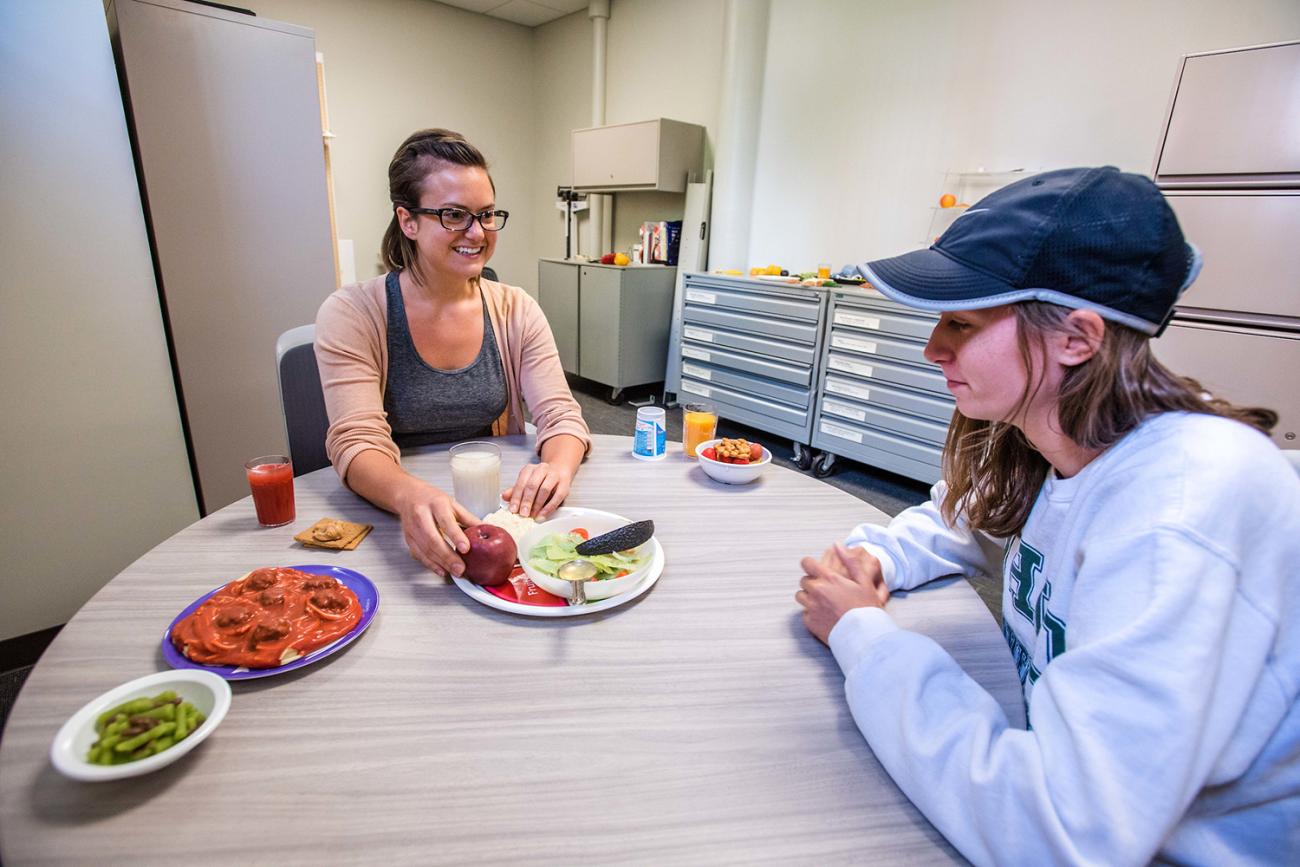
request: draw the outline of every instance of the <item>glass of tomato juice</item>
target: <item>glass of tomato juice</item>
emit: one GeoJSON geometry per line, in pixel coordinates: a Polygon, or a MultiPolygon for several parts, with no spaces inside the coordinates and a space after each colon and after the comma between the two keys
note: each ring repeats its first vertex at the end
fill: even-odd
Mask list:
{"type": "Polygon", "coordinates": [[[254,502],[258,523],[265,527],[275,527],[287,524],[295,520],[295,507],[292,464],[289,457],[281,455],[269,455],[256,458],[245,463],[245,468],[254,502]]]}

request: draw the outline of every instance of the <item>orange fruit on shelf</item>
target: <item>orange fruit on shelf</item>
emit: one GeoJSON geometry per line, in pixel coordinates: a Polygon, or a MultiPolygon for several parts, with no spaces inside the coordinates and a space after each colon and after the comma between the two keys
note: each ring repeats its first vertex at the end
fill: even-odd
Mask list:
{"type": "Polygon", "coordinates": [[[951,208],[958,202],[954,195],[945,193],[940,198],[939,203],[941,208],[951,208]]]}

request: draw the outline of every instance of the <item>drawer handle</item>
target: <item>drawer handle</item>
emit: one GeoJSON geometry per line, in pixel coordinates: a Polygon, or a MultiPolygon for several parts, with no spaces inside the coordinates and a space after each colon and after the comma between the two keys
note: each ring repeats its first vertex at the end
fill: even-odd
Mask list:
{"type": "Polygon", "coordinates": [[[878,344],[874,341],[870,341],[837,334],[832,336],[832,346],[836,348],[840,348],[867,353],[876,353],[878,344]]]}
{"type": "Polygon", "coordinates": [[[835,356],[831,356],[829,360],[829,366],[833,369],[854,373],[862,376],[869,377],[873,375],[873,369],[871,365],[835,356]]]}
{"type": "Polygon", "coordinates": [[[834,318],[834,323],[872,330],[880,330],[880,322],[879,318],[856,314],[843,311],[837,311],[834,318]]]}
{"type": "Polygon", "coordinates": [[[711,353],[707,351],[688,346],[682,346],[682,353],[683,357],[690,358],[707,362],[711,360],[711,353]]]}
{"type": "Polygon", "coordinates": [[[831,412],[837,415],[861,421],[865,421],[866,417],[865,411],[839,401],[828,399],[823,399],[823,407],[827,412],[831,412]]]}
{"type": "Polygon", "coordinates": [[[858,443],[862,443],[863,437],[861,433],[848,428],[825,421],[823,421],[820,426],[821,432],[826,434],[858,443]]]}
{"type": "Polygon", "coordinates": [[[682,367],[682,373],[691,376],[711,382],[711,371],[705,368],[700,367],[696,365],[684,364],[682,367]]]}
{"type": "Polygon", "coordinates": [[[826,384],[826,391],[856,398],[866,401],[870,399],[870,389],[868,388],[832,379],[827,379],[826,384]]]}
{"type": "Polygon", "coordinates": [[[713,342],[713,332],[689,327],[683,328],[683,336],[690,339],[708,342],[713,342]]]}

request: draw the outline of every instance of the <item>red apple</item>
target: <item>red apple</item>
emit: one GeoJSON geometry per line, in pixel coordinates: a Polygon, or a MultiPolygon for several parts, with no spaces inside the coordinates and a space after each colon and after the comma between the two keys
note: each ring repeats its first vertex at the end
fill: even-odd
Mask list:
{"type": "Polygon", "coordinates": [[[615,253],[607,253],[602,256],[599,263],[606,265],[611,265],[615,264],[615,253]]]}
{"type": "Polygon", "coordinates": [[[470,542],[470,550],[461,556],[465,566],[465,577],[479,585],[494,586],[503,583],[508,579],[517,559],[517,547],[511,535],[501,527],[484,523],[464,530],[470,542]]]}

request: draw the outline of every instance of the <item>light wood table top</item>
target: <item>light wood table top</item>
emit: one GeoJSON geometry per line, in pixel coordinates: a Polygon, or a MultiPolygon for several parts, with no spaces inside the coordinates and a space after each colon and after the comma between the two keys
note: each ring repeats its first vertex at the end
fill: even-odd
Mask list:
{"type": "MultiPolygon", "coordinates": [[[[9,718],[0,751],[0,856],[9,867],[35,863],[488,863],[948,862],[961,860],[888,778],[852,721],[833,656],[803,628],[794,599],[801,555],[820,553],[860,521],[888,522],[884,513],[812,477],[773,465],[752,486],[730,487],[713,482],[672,443],[667,460],[650,464],[631,458],[629,437],[596,436],[595,451],[576,479],[568,503],[654,521],[667,563],[659,583],[640,598],[604,613],[568,618],[530,618],[490,609],[418,566],[405,549],[397,521],[346,491],[328,468],[296,479],[298,520],[285,528],[260,529],[247,497],[183,530],[116,576],[69,622],[33,670],[9,718]],[[57,728],[84,703],[116,685],[165,668],[158,644],[172,618],[199,596],[257,566],[309,563],[344,565],[371,578],[382,598],[369,631],[345,650],[293,673],[235,683],[232,710],[212,736],[189,755],[154,774],[112,783],[83,784],[59,776],[46,758],[57,728]],[[303,550],[290,537],[325,515],[376,524],[373,533],[354,552],[303,550]]],[[[1004,640],[988,610],[965,581],[951,580],[890,600],[889,611],[900,624],[932,636],[1023,725],[1020,689],[1004,640]]],[[[407,468],[441,486],[450,487],[446,451],[440,447],[406,457],[407,468]]],[[[503,439],[503,479],[511,480],[532,452],[523,437],[503,439]]]]}

